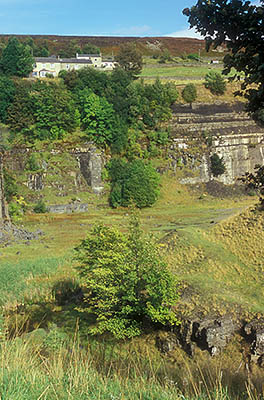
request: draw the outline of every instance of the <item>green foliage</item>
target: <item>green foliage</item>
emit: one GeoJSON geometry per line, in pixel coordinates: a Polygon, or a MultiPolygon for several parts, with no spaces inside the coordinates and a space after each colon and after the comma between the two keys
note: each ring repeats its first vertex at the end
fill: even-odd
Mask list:
{"type": "Polygon", "coordinates": [[[44,213],[48,212],[48,209],[43,199],[40,199],[34,207],[33,210],[36,213],[44,213]]]}
{"type": "Polygon", "coordinates": [[[257,3],[248,1],[224,0],[198,0],[194,7],[184,9],[183,13],[187,16],[190,27],[195,27],[197,31],[206,37],[207,51],[212,46],[215,48],[220,45],[224,44],[229,50],[224,58],[224,74],[228,74],[234,68],[237,72],[232,79],[239,79],[242,71],[244,74],[244,78],[241,84],[241,91],[235,93],[244,96],[248,99],[248,109],[254,118],[264,124],[263,113],[259,113],[259,110],[263,110],[264,94],[264,71],[263,38],[264,32],[263,15],[264,9],[263,0],[257,3]],[[255,88],[252,84],[256,84],[255,88]]]}
{"type": "Polygon", "coordinates": [[[217,153],[214,153],[210,158],[210,165],[211,171],[214,177],[216,177],[222,175],[226,170],[223,158],[220,158],[217,153]]]}
{"type": "Polygon", "coordinates": [[[107,227],[103,225],[97,225],[75,249],[77,253],[77,258],[80,263],[77,269],[87,292],[85,304],[86,312],[93,314],[96,320],[95,324],[88,329],[91,334],[101,334],[108,331],[118,338],[138,336],[142,331],[144,322],[158,323],[164,325],[174,325],[178,322],[176,316],[171,309],[178,299],[178,293],[175,278],[169,271],[165,262],[160,254],[160,248],[154,242],[152,238],[144,236],[139,227],[138,219],[135,217],[131,219],[129,233],[124,234],[112,227],[107,227]]]}
{"type": "Polygon", "coordinates": [[[136,48],[134,44],[126,44],[121,46],[119,51],[116,57],[115,56],[115,60],[119,65],[120,67],[130,74],[134,79],[138,75],[139,75],[142,69],[143,65],[143,60],[142,56],[138,50],[136,48]]]}
{"type": "Polygon", "coordinates": [[[15,92],[15,86],[12,80],[10,79],[6,76],[0,76],[0,121],[6,124],[8,106],[9,107],[12,103],[14,98],[15,92]]]}
{"type": "Polygon", "coordinates": [[[112,207],[124,206],[126,207],[133,203],[139,208],[149,207],[154,204],[158,197],[159,193],[159,175],[153,167],[149,164],[140,159],[129,162],[126,162],[121,159],[113,159],[108,167],[111,181],[111,190],[109,200],[112,207]]]}
{"type": "Polygon", "coordinates": [[[92,140],[98,145],[110,145],[113,140],[113,133],[115,126],[116,121],[114,115],[114,111],[112,105],[108,103],[104,97],[100,97],[95,94],[87,89],[85,89],[79,93],[80,97],[79,101],[80,103],[80,107],[81,123],[82,127],[86,132],[88,137],[92,140]]]}
{"type": "Polygon", "coordinates": [[[9,171],[5,168],[3,169],[4,185],[4,195],[7,202],[10,202],[12,198],[18,194],[18,187],[16,183],[15,179],[9,171]]]}
{"type": "Polygon", "coordinates": [[[16,88],[16,92],[12,103],[8,109],[7,122],[13,132],[21,132],[27,134],[29,127],[33,125],[34,123],[33,111],[34,107],[30,93],[32,87],[32,83],[28,81],[22,80],[16,80],[15,82],[16,88]]]}
{"type": "Polygon", "coordinates": [[[192,105],[192,104],[197,98],[197,91],[196,86],[192,83],[188,84],[187,84],[182,91],[182,97],[185,102],[190,104],[191,107],[192,105]]]}
{"type": "Polygon", "coordinates": [[[12,199],[13,200],[9,203],[8,208],[9,214],[13,222],[19,222],[21,221],[25,211],[27,205],[22,196],[13,196],[12,199]]]}
{"type": "Polygon", "coordinates": [[[247,173],[243,175],[240,179],[245,185],[247,190],[252,193],[252,191],[256,191],[258,194],[260,203],[260,207],[263,211],[264,207],[264,168],[263,164],[262,166],[258,164],[256,166],[255,164],[254,172],[252,173],[247,172],[247,173]]]}
{"type": "Polygon", "coordinates": [[[226,89],[226,83],[224,78],[219,72],[215,71],[210,71],[206,74],[205,79],[204,86],[208,89],[209,89],[212,94],[217,95],[222,95],[225,93],[226,89]]]}
{"type": "Polygon", "coordinates": [[[171,115],[171,105],[178,99],[178,92],[175,85],[171,83],[162,84],[160,80],[156,79],[155,83],[145,85],[142,81],[130,85],[128,89],[128,95],[130,104],[129,117],[131,122],[139,121],[143,121],[147,128],[153,128],[170,119],[171,115]]]}
{"type": "Polygon", "coordinates": [[[74,40],[70,40],[70,42],[66,43],[66,46],[65,46],[59,50],[59,56],[63,58],[71,58],[76,57],[76,53],[80,53],[82,52],[76,40],[72,39],[74,40]]]}
{"type": "Polygon", "coordinates": [[[63,85],[60,85],[55,82],[48,82],[38,81],[33,86],[30,95],[33,105],[33,112],[34,124],[32,133],[35,138],[40,139],[49,139],[54,140],[63,137],[66,132],[72,132],[78,125],[78,117],[75,112],[76,110],[74,102],[70,94],[63,85]]]}
{"type": "Polygon", "coordinates": [[[7,121],[13,131],[22,133],[27,140],[31,142],[37,139],[42,140],[48,139],[51,140],[62,138],[66,132],[72,132],[78,126],[79,118],[71,93],[67,91],[63,84],[55,82],[47,82],[41,81],[33,82],[16,81],[16,94],[13,103],[9,108],[7,121]]]}
{"type": "Polygon", "coordinates": [[[2,72],[6,75],[23,77],[27,77],[33,69],[34,59],[32,55],[30,46],[20,43],[16,37],[10,37],[8,41],[7,45],[3,51],[0,61],[0,68],[2,72]]]}
{"type": "Polygon", "coordinates": [[[100,52],[100,48],[90,43],[86,43],[83,47],[82,49],[82,53],[87,54],[98,54],[99,56],[100,52]]]}
{"type": "Polygon", "coordinates": [[[197,61],[199,61],[199,55],[196,53],[192,53],[187,55],[187,59],[197,61]]]}
{"type": "Polygon", "coordinates": [[[164,49],[164,51],[162,53],[158,62],[161,63],[166,63],[168,61],[172,61],[172,58],[170,53],[168,49],[164,49]]]}
{"type": "Polygon", "coordinates": [[[36,171],[40,170],[39,158],[35,153],[31,153],[27,161],[26,168],[27,170],[35,172],[36,171]]]}

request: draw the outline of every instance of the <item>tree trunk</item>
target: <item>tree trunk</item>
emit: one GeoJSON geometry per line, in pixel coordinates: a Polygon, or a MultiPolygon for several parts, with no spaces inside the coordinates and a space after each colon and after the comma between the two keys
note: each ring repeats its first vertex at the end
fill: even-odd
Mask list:
{"type": "Polygon", "coordinates": [[[0,151],[0,224],[5,222],[9,221],[8,209],[6,201],[4,195],[4,188],[3,169],[3,155],[0,151]]]}

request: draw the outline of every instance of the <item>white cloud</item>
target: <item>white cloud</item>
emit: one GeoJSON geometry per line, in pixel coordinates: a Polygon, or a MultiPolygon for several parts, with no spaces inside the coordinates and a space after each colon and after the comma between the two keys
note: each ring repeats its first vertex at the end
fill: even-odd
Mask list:
{"type": "Polygon", "coordinates": [[[169,34],[164,35],[164,36],[169,37],[186,37],[191,38],[204,39],[204,37],[200,35],[200,34],[196,32],[194,28],[190,29],[187,28],[187,29],[180,30],[175,32],[173,32],[169,34]]]}

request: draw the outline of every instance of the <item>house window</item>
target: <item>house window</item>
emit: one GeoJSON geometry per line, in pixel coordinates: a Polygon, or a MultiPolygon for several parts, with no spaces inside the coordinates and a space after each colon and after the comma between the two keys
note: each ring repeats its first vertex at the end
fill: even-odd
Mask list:
{"type": "Polygon", "coordinates": [[[39,74],[37,72],[33,72],[32,74],[33,76],[37,76],[39,74]]]}
{"type": "Polygon", "coordinates": [[[55,64],[50,64],[50,66],[53,70],[55,68],[55,64]]]}
{"type": "Polygon", "coordinates": [[[46,72],[45,71],[41,71],[40,74],[41,77],[45,77],[46,76],[46,72]]]}
{"type": "Polygon", "coordinates": [[[42,67],[45,68],[46,66],[46,64],[42,64],[42,67]]]}

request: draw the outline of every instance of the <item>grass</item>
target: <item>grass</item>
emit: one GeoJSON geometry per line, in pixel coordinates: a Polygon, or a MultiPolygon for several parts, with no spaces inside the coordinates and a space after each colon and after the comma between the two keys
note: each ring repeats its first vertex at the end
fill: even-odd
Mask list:
{"type": "MultiPolygon", "coordinates": [[[[199,65],[196,66],[192,65],[176,66],[169,66],[163,65],[159,67],[144,67],[140,76],[144,78],[145,77],[160,77],[160,78],[164,77],[187,78],[203,78],[210,70],[215,70],[221,73],[223,66],[199,65]]],[[[232,73],[229,75],[231,76],[234,74],[232,73]]]]}
{"type": "MultiPolygon", "coordinates": [[[[73,268],[72,249],[83,238],[94,223],[99,221],[108,225],[117,225],[122,231],[127,229],[127,209],[109,209],[106,196],[90,198],[89,213],[66,215],[27,215],[24,222],[26,228],[43,230],[45,235],[29,243],[17,243],[13,246],[2,248],[0,252],[0,297],[5,317],[2,328],[6,327],[8,336],[16,336],[12,341],[2,340],[0,355],[0,392],[3,399],[137,399],[177,400],[210,399],[229,400],[261,398],[261,375],[254,375],[255,381],[250,383],[245,371],[237,372],[242,361],[241,348],[234,342],[217,358],[213,359],[205,352],[198,351],[192,361],[178,348],[167,357],[162,356],[155,346],[156,332],[125,342],[115,342],[106,337],[93,339],[88,337],[85,329],[87,321],[74,310],[74,305],[59,306],[54,299],[53,289],[57,284],[68,280],[78,282],[73,268]],[[76,323],[79,327],[78,334],[75,333],[76,323]]],[[[179,184],[175,176],[168,174],[162,176],[161,197],[153,207],[140,211],[144,231],[154,232],[158,238],[169,244],[167,256],[170,267],[178,276],[183,288],[192,287],[191,295],[179,302],[177,310],[188,315],[196,311],[206,313],[214,311],[222,313],[244,309],[245,317],[250,313],[263,311],[263,281],[262,274],[264,217],[247,209],[257,200],[251,197],[214,198],[197,189],[191,190],[179,184]]]]}

